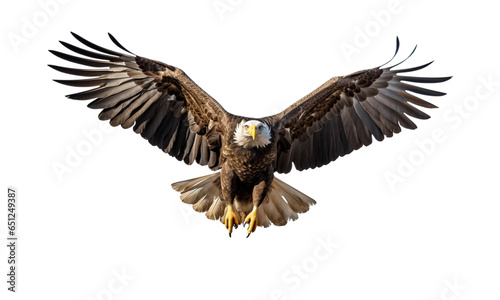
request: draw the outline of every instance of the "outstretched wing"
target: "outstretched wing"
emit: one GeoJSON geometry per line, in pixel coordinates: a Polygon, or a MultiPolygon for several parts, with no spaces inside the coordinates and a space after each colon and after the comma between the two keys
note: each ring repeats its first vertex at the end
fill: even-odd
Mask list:
{"type": "Polygon", "coordinates": [[[70,50],[85,57],[75,56],[51,50],[49,51],[64,60],[95,68],[91,69],[79,69],[48,65],[53,68],[64,73],[90,78],[75,80],[54,80],[60,83],[71,86],[95,88],[66,96],[71,99],[82,100],[96,99],[87,106],[94,109],[102,109],[99,115],[100,120],[110,120],[111,126],[133,127],[134,131],[165,152],[188,164],[196,162],[214,169],[219,168],[219,157],[220,135],[223,129],[218,127],[229,114],[211,97],[198,86],[180,69],[160,62],[134,55],[122,46],[110,35],[111,40],[119,47],[130,54],[119,53],[96,45],[73,33],[72,34],[78,41],[97,52],[77,47],[61,41],[61,44],[70,50]]]}
{"type": "MultiPolygon", "coordinates": [[[[446,81],[452,77],[443,77],[435,78],[407,76],[403,74],[425,68],[429,63],[416,67],[405,69],[391,70],[400,63],[393,66],[384,68],[380,67],[361,71],[342,77],[334,77],[308,95],[298,101],[277,116],[283,123],[280,133],[279,148],[276,170],[281,173],[288,173],[294,164],[296,169],[301,170],[323,166],[355,150],[372,143],[372,136],[379,141],[401,131],[401,126],[411,129],[418,127],[407,116],[426,120],[429,116],[415,107],[436,108],[433,104],[425,101],[409,92],[430,96],[441,96],[446,94],[413,85],[408,83],[437,83],[446,81]]],[[[399,47],[399,40],[397,40],[396,54],[399,47]]]]}

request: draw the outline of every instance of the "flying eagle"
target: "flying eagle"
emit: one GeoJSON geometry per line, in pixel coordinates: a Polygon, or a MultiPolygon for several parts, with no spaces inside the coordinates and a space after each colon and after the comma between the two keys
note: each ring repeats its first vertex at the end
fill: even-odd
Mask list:
{"type": "MultiPolygon", "coordinates": [[[[429,116],[415,107],[436,108],[413,93],[431,96],[441,96],[446,94],[417,86],[410,83],[438,83],[446,81],[452,77],[415,77],[404,74],[426,68],[431,62],[417,67],[395,70],[384,65],[343,76],[334,77],[278,114],[261,118],[252,118],[234,115],[228,112],[179,68],[157,61],[138,56],[127,50],[109,33],[110,39],[126,54],[106,49],[72,33],[77,40],[92,50],[82,48],[60,41],[63,46],[83,57],[50,50],[54,55],[65,60],[94,68],[79,69],[48,65],[61,72],[86,77],[78,80],[54,80],[65,85],[94,88],[66,96],[71,99],[84,100],[94,99],[87,107],[101,110],[99,120],[109,120],[112,126],[130,127],[153,145],[186,164],[198,163],[218,173],[174,183],[172,187],[181,194],[182,201],[192,205],[197,212],[206,212],[206,217],[223,222],[230,234],[243,221],[248,224],[247,237],[259,226],[268,227],[271,223],[280,226],[298,218],[297,214],[306,212],[316,201],[275,177],[274,173],[289,173],[293,167],[300,171],[323,166],[372,142],[372,136],[379,141],[401,131],[401,126],[412,130],[417,127],[408,116],[426,120],[429,116]]],[[[399,39],[394,57],[398,53],[399,39]]]]}

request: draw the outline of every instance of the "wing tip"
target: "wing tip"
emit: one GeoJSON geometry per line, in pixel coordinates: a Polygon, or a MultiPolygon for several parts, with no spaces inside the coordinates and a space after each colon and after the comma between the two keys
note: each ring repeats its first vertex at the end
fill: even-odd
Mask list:
{"type": "Polygon", "coordinates": [[[118,41],[109,31],[108,34],[108,35],[110,39],[111,39],[114,44],[123,50],[131,54],[136,56],[137,55],[127,49],[122,45],[118,41]]]}
{"type": "Polygon", "coordinates": [[[400,46],[400,41],[398,36],[396,36],[396,47],[395,52],[393,56],[390,60],[383,64],[378,67],[379,68],[380,68],[386,65],[392,61],[396,56],[399,50],[400,46]]]}
{"type": "Polygon", "coordinates": [[[70,31],[70,34],[76,39],[81,42],[83,41],[81,40],[86,40],[79,35],[72,31],[70,31]]]}
{"type": "Polygon", "coordinates": [[[403,63],[411,57],[415,52],[418,46],[418,44],[416,45],[415,46],[411,52],[405,59],[398,63],[389,67],[386,68],[391,69],[403,63]]]}
{"type": "Polygon", "coordinates": [[[66,41],[59,40],[59,43],[66,47],[68,47],[68,45],[71,46],[69,43],[65,42],[66,41]]]}

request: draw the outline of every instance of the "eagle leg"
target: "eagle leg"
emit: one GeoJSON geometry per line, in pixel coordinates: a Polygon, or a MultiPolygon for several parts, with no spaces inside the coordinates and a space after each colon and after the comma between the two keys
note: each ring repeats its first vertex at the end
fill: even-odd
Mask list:
{"type": "Polygon", "coordinates": [[[233,230],[233,226],[235,228],[237,228],[239,224],[239,221],[237,215],[234,211],[232,207],[232,204],[228,204],[227,207],[227,211],[225,219],[225,227],[228,229],[229,233],[229,237],[231,237],[231,234],[233,230]]]}
{"type": "Polygon", "coordinates": [[[247,239],[250,235],[250,234],[256,230],[258,222],[257,213],[257,206],[254,206],[252,211],[249,213],[245,219],[245,224],[249,224],[248,231],[247,239]]]}

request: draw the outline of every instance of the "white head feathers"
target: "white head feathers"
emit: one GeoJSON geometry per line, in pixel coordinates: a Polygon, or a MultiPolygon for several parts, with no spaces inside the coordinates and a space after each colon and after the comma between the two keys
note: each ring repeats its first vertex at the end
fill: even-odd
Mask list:
{"type": "Polygon", "coordinates": [[[245,149],[249,148],[258,147],[256,148],[264,147],[271,143],[271,136],[270,129],[268,125],[262,122],[255,120],[251,120],[246,122],[244,121],[240,122],[236,127],[234,135],[234,142],[245,149]],[[252,137],[252,129],[254,135],[252,137]]]}

